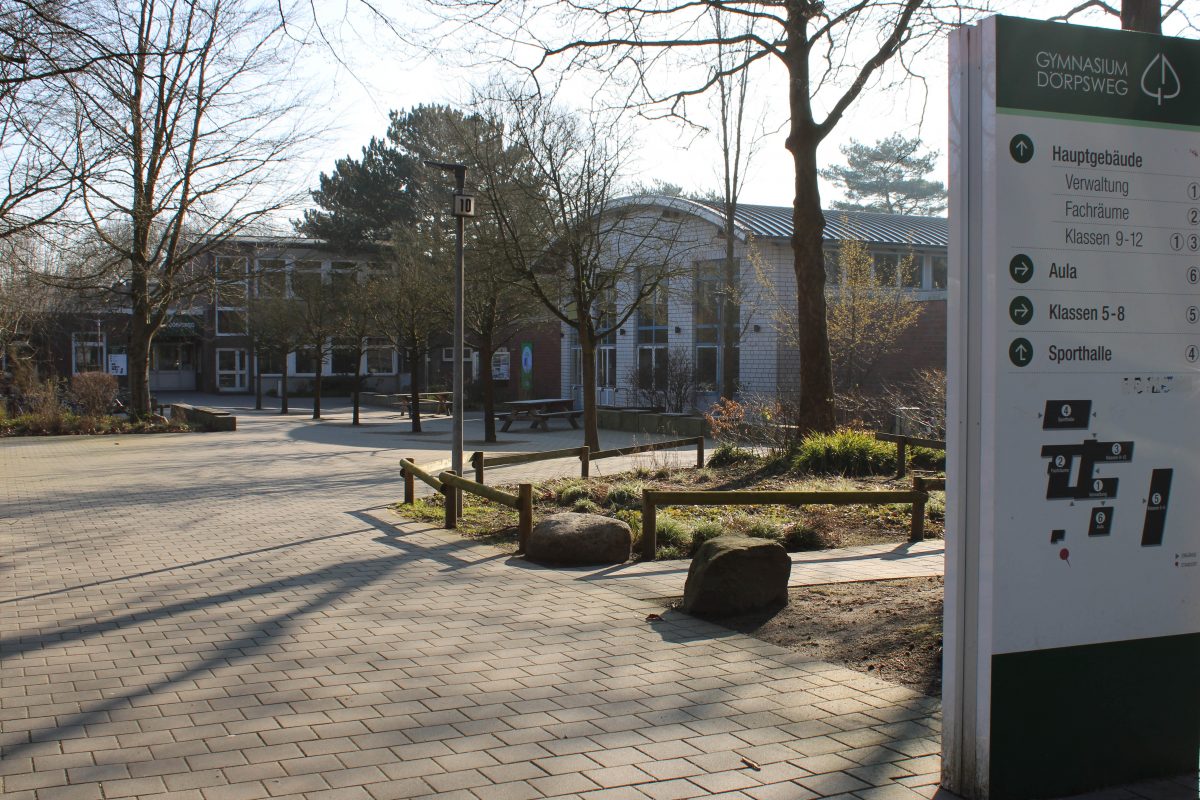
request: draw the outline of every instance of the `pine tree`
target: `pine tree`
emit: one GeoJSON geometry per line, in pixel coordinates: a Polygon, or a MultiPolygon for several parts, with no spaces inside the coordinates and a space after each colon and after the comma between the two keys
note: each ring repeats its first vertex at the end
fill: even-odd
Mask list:
{"type": "Polygon", "coordinates": [[[919,138],[907,138],[898,133],[870,145],[855,140],[840,149],[848,164],[822,170],[821,175],[842,188],[848,200],[835,202],[832,207],[841,210],[855,210],[899,214],[940,214],[946,209],[946,190],[942,182],[929,180],[924,177],[934,169],[937,152],[922,152],[923,144],[919,138]]]}

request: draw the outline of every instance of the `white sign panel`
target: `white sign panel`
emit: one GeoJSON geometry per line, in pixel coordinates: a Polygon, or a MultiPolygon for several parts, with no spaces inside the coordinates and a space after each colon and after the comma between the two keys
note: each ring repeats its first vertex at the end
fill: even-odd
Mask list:
{"type": "MultiPolygon", "coordinates": [[[[1051,797],[1087,787],[1072,778],[1072,748],[1086,750],[1104,725],[1073,708],[1104,707],[1100,688],[1054,672],[1056,663],[1096,664],[1119,657],[1138,662],[1136,642],[1162,642],[1200,632],[1200,258],[1200,47],[1192,42],[995,17],[957,39],[952,213],[950,483],[947,606],[947,707],[970,709],[949,723],[947,763],[958,792],[1018,797],[1051,784],[1051,797]],[[1059,742],[1040,779],[1038,756],[1010,764],[1014,709],[1059,742]],[[1051,682],[1057,690],[1025,708],[1006,686],[1051,682]],[[961,777],[974,760],[974,788],[961,777]]],[[[1121,760],[1097,759],[1096,748],[1077,754],[1120,776],[1121,760]]],[[[1114,727],[1168,724],[1137,711],[1114,727]]],[[[1155,767],[1137,761],[1128,774],[1154,774],[1155,767]]],[[[1156,681],[1150,673],[1126,676],[1130,685],[1156,681]]]]}
{"type": "Polygon", "coordinates": [[[110,353],[108,356],[108,372],[115,376],[127,376],[127,354],[121,353],[122,354],[110,353]]]}

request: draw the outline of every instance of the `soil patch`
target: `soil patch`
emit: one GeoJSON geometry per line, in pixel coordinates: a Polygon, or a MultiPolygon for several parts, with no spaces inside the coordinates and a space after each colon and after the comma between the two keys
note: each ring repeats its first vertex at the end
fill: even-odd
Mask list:
{"type": "Polygon", "coordinates": [[[789,606],[779,610],[719,619],[714,622],[820,660],[839,664],[937,697],[941,693],[943,580],[939,577],[917,578],[801,587],[791,590],[789,606]]]}

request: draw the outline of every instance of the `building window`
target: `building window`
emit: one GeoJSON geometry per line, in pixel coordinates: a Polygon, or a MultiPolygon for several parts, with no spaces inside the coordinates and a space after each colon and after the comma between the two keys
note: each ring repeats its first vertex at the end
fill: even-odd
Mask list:
{"type": "Polygon", "coordinates": [[[386,339],[379,337],[369,337],[366,342],[366,370],[368,374],[395,374],[395,366],[394,351],[386,339]]]}
{"type": "Polygon", "coordinates": [[[274,350],[269,351],[260,351],[258,354],[258,369],[261,374],[266,375],[282,375],[286,361],[286,356],[281,354],[274,350]]]}
{"type": "Polygon", "coordinates": [[[216,306],[222,308],[245,308],[247,295],[246,259],[239,258],[217,257],[216,262],[216,306]]]}
{"type": "Polygon", "coordinates": [[[356,373],[356,366],[355,349],[352,340],[346,341],[338,341],[334,343],[331,358],[331,373],[343,375],[356,373]]]}
{"type": "Polygon", "coordinates": [[[278,298],[286,296],[287,277],[285,261],[278,259],[260,259],[256,262],[257,296],[267,298],[271,297],[278,298]]]}
{"type": "Polygon", "coordinates": [[[218,309],[216,313],[216,333],[220,336],[243,335],[247,332],[246,311],[239,309],[218,309]]]}
{"type": "Polygon", "coordinates": [[[226,390],[244,390],[247,385],[247,354],[245,350],[237,349],[216,349],[217,369],[217,384],[219,389],[226,390]]]}
{"type": "Polygon", "coordinates": [[[637,335],[638,357],[637,369],[638,381],[638,389],[644,392],[658,392],[666,390],[668,331],[668,296],[666,283],[659,285],[640,305],[637,313],[638,323],[637,335]]]}
{"type": "MultiPolygon", "coordinates": [[[[714,391],[720,386],[724,356],[723,348],[724,336],[724,261],[720,260],[697,263],[695,294],[694,326],[695,346],[694,368],[696,384],[704,391],[714,391]]],[[[733,318],[731,322],[736,337],[733,344],[736,349],[740,342],[740,306],[735,303],[732,307],[733,318]]],[[[736,295],[738,287],[734,286],[731,291],[736,295]]],[[[734,371],[740,358],[735,358],[734,371]]]]}
{"type": "Polygon", "coordinates": [[[885,252],[873,254],[873,264],[876,281],[881,286],[895,286],[904,288],[917,289],[921,288],[922,280],[922,271],[911,254],[902,254],[894,252],[885,252]]]}
{"type": "Polygon", "coordinates": [[[948,275],[948,257],[941,255],[933,255],[931,258],[931,272],[929,288],[933,290],[945,290],[947,287],[948,275]]]}
{"type": "Polygon", "coordinates": [[[310,374],[314,375],[317,373],[318,361],[316,351],[310,347],[298,349],[295,353],[295,374],[299,375],[306,374],[310,374]]]}
{"type": "Polygon", "coordinates": [[[106,357],[106,334],[94,331],[92,332],[81,332],[72,334],[72,369],[73,373],[105,371],[106,357]]]}

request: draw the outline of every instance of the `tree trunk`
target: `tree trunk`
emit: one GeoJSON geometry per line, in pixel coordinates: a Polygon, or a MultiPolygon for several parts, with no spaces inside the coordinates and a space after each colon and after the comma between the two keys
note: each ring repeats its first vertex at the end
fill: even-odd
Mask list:
{"type": "Polygon", "coordinates": [[[282,362],[280,388],[281,408],[280,413],[285,415],[289,413],[288,371],[287,361],[288,353],[283,352],[281,362],[282,362]]]}
{"type": "MultiPolygon", "coordinates": [[[[130,396],[129,413],[132,418],[141,419],[148,418],[151,412],[150,394],[148,388],[151,344],[153,333],[144,318],[139,314],[135,313],[132,318],[128,340],[127,370],[129,379],[130,396]]],[[[101,365],[101,370],[105,369],[107,365],[101,365]]]]}
{"type": "Polygon", "coordinates": [[[723,266],[723,289],[721,303],[721,356],[720,393],[722,397],[733,400],[737,392],[739,350],[737,346],[740,338],[739,320],[735,319],[736,295],[740,294],[740,266],[734,258],[734,233],[733,218],[737,206],[730,204],[726,206],[725,223],[725,262],[723,266]]]}
{"type": "Polygon", "coordinates": [[[255,410],[262,410],[263,406],[263,393],[261,363],[258,347],[253,350],[254,363],[255,397],[255,410]]]}
{"type": "Polygon", "coordinates": [[[1161,35],[1161,5],[1160,0],[1122,0],[1121,9],[1121,27],[1126,30],[1143,32],[1161,35]]]}
{"type": "Polygon", "coordinates": [[[323,376],[323,354],[320,346],[314,348],[316,361],[314,386],[312,419],[317,420],[321,419],[321,396],[323,376]]]}
{"type": "Polygon", "coordinates": [[[485,442],[492,443],[497,441],[495,418],[495,390],[491,367],[491,359],[494,354],[493,340],[489,337],[481,337],[480,343],[482,395],[485,431],[485,442]]]}
{"type": "MultiPolygon", "coordinates": [[[[586,325],[581,325],[578,329],[581,358],[583,402],[584,445],[595,451],[599,449],[598,430],[598,423],[596,409],[596,379],[595,346],[592,331],[588,330],[586,325]]],[[[581,319],[587,315],[580,314],[581,319]]]]}
{"type": "Polygon", "coordinates": [[[414,345],[410,349],[411,362],[410,367],[410,417],[412,424],[411,429],[413,433],[421,433],[420,405],[419,400],[421,383],[418,366],[421,362],[422,353],[420,348],[414,345]]]}
{"type": "Polygon", "coordinates": [[[786,144],[793,155],[795,174],[795,189],[792,243],[797,290],[797,319],[799,394],[796,418],[799,433],[832,431],[835,426],[834,393],[827,327],[823,241],[824,219],[817,180],[818,174],[816,152],[819,141],[811,127],[800,125],[793,116],[792,128],[786,144]]]}
{"type": "Polygon", "coordinates": [[[352,393],[352,425],[356,426],[360,424],[360,398],[362,374],[362,365],[361,365],[363,354],[361,349],[357,354],[352,393]]]}

